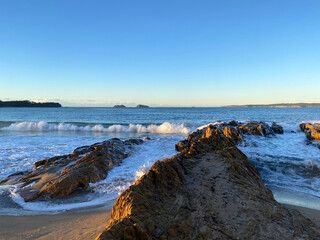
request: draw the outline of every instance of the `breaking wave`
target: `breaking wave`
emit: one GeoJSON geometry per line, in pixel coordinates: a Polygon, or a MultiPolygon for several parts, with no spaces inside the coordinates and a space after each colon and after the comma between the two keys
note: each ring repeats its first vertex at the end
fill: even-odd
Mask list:
{"type": "Polygon", "coordinates": [[[78,126],[74,124],[64,123],[49,123],[42,121],[38,122],[19,122],[13,123],[9,126],[1,128],[0,130],[15,131],[30,131],[34,132],[53,131],[79,131],[96,132],[117,133],[121,133],[125,132],[132,133],[149,133],[172,134],[188,134],[191,130],[184,125],[185,124],[180,124],[165,122],[160,125],[152,124],[145,126],[141,124],[135,124],[123,125],[117,124],[106,127],[101,124],[81,126],[78,126]]]}

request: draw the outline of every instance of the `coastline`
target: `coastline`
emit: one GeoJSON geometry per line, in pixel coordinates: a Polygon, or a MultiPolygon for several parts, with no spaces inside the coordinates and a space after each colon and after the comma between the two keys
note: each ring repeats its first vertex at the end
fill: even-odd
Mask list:
{"type": "MultiPolygon", "coordinates": [[[[107,210],[96,210],[95,211],[77,212],[73,212],[71,211],[63,213],[51,215],[30,215],[18,216],[0,215],[0,239],[12,240],[23,239],[55,240],[60,240],[65,239],[74,240],[78,239],[89,240],[95,239],[106,227],[110,219],[111,213],[111,209],[107,210]]],[[[285,207],[297,210],[304,216],[311,220],[320,227],[320,210],[311,209],[287,204],[283,204],[285,207]]]]}
{"type": "MultiPolygon", "coordinates": [[[[82,208],[79,212],[69,211],[54,215],[10,216],[0,215],[0,239],[93,239],[103,231],[108,223],[111,213],[111,206],[98,209],[93,207],[89,208],[82,208]]],[[[295,209],[302,213],[302,215],[314,222],[320,228],[320,211],[318,210],[285,204],[281,204],[291,209],[295,209]]],[[[220,214],[224,217],[229,215],[220,210],[220,214]]],[[[264,211],[261,208],[256,211],[259,214],[264,211]]],[[[168,208],[164,211],[164,215],[168,213],[168,208]]],[[[255,204],[248,204],[250,209],[255,204]]],[[[298,219],[303,219],[303,216],[297,216],[298,219]]],[[[223,227],[229,224],[223,223],[223,227]]],[[[209,226],[213,226],[215,225],[210,223],[209,226]]],[[[284,211],[288,216],[288,211],[284,211]]],[[[230,226],[235,226],[235,224],[230,224],[230,226]]],[[[184,148],[183,144],[179,147],[184,148]]],[[[293,214],[293,216],[300,215],[298,214],[293,214]]],[[[210,202],[212,198],[208,197],[210,202]]],[[[278,205],[279,209],[283,207],[278,205]]],[[[219,207],[215,207],[214,209],[219,209],[219,207]]],[[[276,221],[271,222],[273,225],[276,221]]]]}

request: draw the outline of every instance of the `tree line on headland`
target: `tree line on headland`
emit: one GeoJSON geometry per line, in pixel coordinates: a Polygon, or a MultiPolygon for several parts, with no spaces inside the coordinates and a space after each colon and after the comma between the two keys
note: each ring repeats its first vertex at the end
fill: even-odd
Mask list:
{"type": "Polygon", "coordinates": [[[278,104],[262,104],[244,105],[235,105],[221,106],[224,107],[274,107],[278,108],[285,107],[297,107],[295,108],[304,107],[320,107],[320,103],[282,103],[278,104]]]}
{"type": "Polygon", "coordinates": [[[1,101],[0,99],[0,107],[62,107],[60,103],[51,102],[47,102],[39,103],[27,100],[21,101],[1,101]]]}

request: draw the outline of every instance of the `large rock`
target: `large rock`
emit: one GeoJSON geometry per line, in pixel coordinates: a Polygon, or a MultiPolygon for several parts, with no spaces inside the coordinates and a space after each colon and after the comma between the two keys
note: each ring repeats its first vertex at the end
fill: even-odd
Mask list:
{"type": "MultiPolygon", "coordinates": [[[[211,128],[214,128],[221,133],[223,133],[233,144],[237,144],[244,140],[244,135],[248,135],[267,136],[277,134],[283,134],[283,127],[273,122],[271,128],[267,123],[263,122],[250,121],[248,122],[241,122],[233,120],[229,122],[220,122],[217,124],[211,124],[211,128]]],[[[185,147],[190,146],[190,139],[197,138],[201,138],[201,135],[206,128],[202,128],[193,133],[188,136],[188,139],[180,141],[176,146],[176,151],[181,151],[185,147]]]]}
{"type": "Polygon", "coordinates": [[[276,202],[270,190],[264,185],[258,172],[245,156],[219,128],[212,126],[206,128],[190,135],[188,139],[181,144],[181,152],[173,157],[154,164],[149,171],[119,196],[113,208],[110,222],[102,234],[96,238],[102,240],[139,239],[143,240],[152,239],[320,239],[320,231],[312,222],[304,217],[297,211],[288,209],[276,202]]]}
{"type": "Polygon", "coordinates": [[[250,135],[265,136],[277,134],[282,134],[284,133],[283,128],[282,126],[274,122],[272,123],[271,128],[267,123],[259,121],[253,121],[243,122],[232,120],[234,121],[226,122],[221,122],[215,125],[216,126],[222,129],[227,128],[225,127],[229,128],[234,129],[237,133],[243,137],[243,135],[250,135]]]}
{"type": "Polygon", "coordinates": [[[241,125],[237,127],[237,131],[241,134],[253,135],[257,135],[264,136],[274,134],[273,130],[272,129],[268,124],[263,122],[258,122],[252,121],[245,124],[241,125]]]}
{"type": "Polygon", "coordinates": [[[320,124],[318,123],[310,124],[312,123],[301,123],[300,125],[300,129],[304,132],[308,140],[312,141],[313,140],[320,140],[320,124]]]}
{"type": "Polygon", "coordinates": [[[19,184],[21,196],[27,201],[31,201],[43,196],[49,196],[53,198],[65,197],[72,193],[79,188],[86,189],[90,184],[106,178],[109,170],[118,165],[128,156],[128,150],[134,145],[142,143],[142,140],[136,139],[126,140],[124,142],[118,139],[111,139],[106,141],[88,146],[77,148],[72,154],[55,157],[39,161],[34,164],[34,170],[26,173],[17,173],[10,176],[0,182],[0,184],[19,184]]]}

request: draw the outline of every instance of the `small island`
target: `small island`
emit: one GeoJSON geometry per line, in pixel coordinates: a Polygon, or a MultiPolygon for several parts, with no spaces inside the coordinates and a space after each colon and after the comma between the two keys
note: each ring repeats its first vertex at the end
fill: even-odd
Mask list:
{"type": "Polygon", "coordinates": [[[40,103],[27,100],[21,101],[1,101],[0,99],[0,107],[62,107],[60,103],[50,102],[46,102],[40,103]]]}
{"type": "Polygon", "coordinates": [[[124,105],[114,105],[114,108],[126,108],[126,106],[124,105]]]}
{"type": "Polygon", "coordinates": [[[282,103],[278,104],[264,104],[246,105],[235,105],[221,106],[224,107],[249,107],[247,108],[253,107],[251,108],[260,107],[278,108],[295,108],[312,107],[320,107],[320,103],[282,103]]]}
{"type": "Polygon", "coordinates": [[[149,108],[149,106],[140,104],[136,106],[138,107],[136,108],[149,108]]]}

